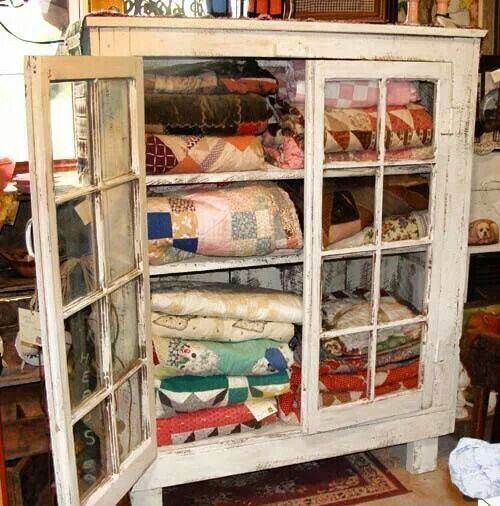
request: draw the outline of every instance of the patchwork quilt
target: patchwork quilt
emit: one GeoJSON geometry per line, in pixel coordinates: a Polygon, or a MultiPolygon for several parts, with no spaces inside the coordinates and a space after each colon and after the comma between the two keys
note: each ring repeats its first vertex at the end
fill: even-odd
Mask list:
{"type": "Polygon", "coordinates": [[[221,94],[258,94],[264,96],[275,93],[278,89],[277,79],[268,71],[260,66],[256,60],[236,61],[232,60],[222,61],[221,60],[156,67],[154,70],[146,70],[144,78],[145,93],[198,94],[202,93],[221,94]]]}
{"type": "MultiPolygon", "coordinates": [[[[158,446],[172,445],[188,443],[205,439],[212,437],[242,433],[253,431],[277,421],[279,416],[275,412],[258,421],[245,404],[238,404],[200,410],[195,413],[184,413],[165,418],[160,418],[156,420],[158,446]]],[[[271,403],[273,407],[277,404],[274,399],[266,399],[264,403],[271,403]]],[[[257,403],[262,401],[253,401],[257,403]]]]}
{"type": "Polygon", "coordinates": [[[173,282],[166,285],[160,290],[156,290],[151,293],[151,310],[176,315],[191,315],[224,318],[231,318],[255,321],[302,323],[302,297],[293,293],[226,283],[218,283],[186,282],[173,282]]]}
{"type": "MultiPolygon", "coordinates": [[[[428,146],[398,149],[387,151],[385,153],[385,160],[420,160],[424,161],[434,158],[434,154],[435,150],[434,146],[428,146]]],[[[378,154],[376,150],[368,150],[364,151],[344,152],[325,153],[325,163],[330,163],[352,161],[374,161],[378,160],[378,154]]]]}
{"type": "MultiPolygon", "coordinates": [[[[367,370],[362,370],[354,374],[320,374],[319,379],[320,394],[319,392],[320,407],[324,407],[356,401],[367,397],[367,370]]],[[[419,360],[415,359],[398,365],[392,368],[378,368],[375,375],[375,396],[381,396],[401,390],[415,389],[418,385],[419,360]]],[[[293,365],[290,382],[291,387],[290,391],[278,397],[278,407],[280,419],[287,423],[296,424],[300,422],[301,391],[300,387],[301,379],[301,368],[293,365]]]]}
{"type": "MultiPolygon", "coordinates": [[[[344,152],[374,150],[376,146],[378,116],[376,106],[363,109],[343,109],[333,108],[325,110],[325,152],[344,152]]],[[[390,150],[425,146],[432,144],[433,122],[432,117],[421,104],[409,104],[405,106],[388,106],[386,116],[385,149],[390,150]]]]}
{"type": "Polygon", "coordinates": [[[146,173],[150,175],[157,175],[183,173],[198,173],[261,170],[265,168],[264,152],[260,139],[254,136],[231,136],[227,137],[197,136],[146,135],[146,173]]]}
{"type": "Polygon", "coordinates": [[[13,225],[15,221],[17,214],[19,206],[19,202],[17,194],[13,192],[4,192],[0,191],[0,232],[4,224],[13,225]]]}
{"type": "Polygon", "coordinates": [[[155,265],[164,263],[165,252],[171,247],[197,254],[211,256],[244,256],[265,255],[280,249],[298,249],[302,247],[302,234],[295,208],[287,193],[272,182],[253,183],[234,183],[219,187],[212,185],[203,186],[147,199],[149,252],[150,264],[155,265]]]}
{"type": "Polygon", "coordinates": [[[239,95],[235,94],[221,95],[191,95],[157,93],[153,94],[145,94],[145,112],[146,132],[156,134],[199,135],[223,136],[228,135],[257,135],[264,131],[271,114],[267,106],[266,98],[256,94],[239,95]]]}
{"type": "Polygon", "coordinates": [[[288,392],[290,388],[289,374],[286,370],[275,374],[263,376],[180,376],[156,380],[157,410],[157,418],[172,416],[178,413],[194,412],[202,409],[239,404],[251,399],[261,399],[274,397],[288,392]]]}
{"type": "Polygon", "coordinates": [[[194,340],[212,340],[222,342],[237,342],[265,338],[283,342],[288,342],[294,335],[294,327],[292,323],[278,322],[254,321],[231,318],[226,318],[194,316],[179,316],[156,312],[152,312],[152,334],[161,337],[176,337],[194,340]]]}
{"type": "Polygon", "coordinates": [[[194,341],[177,338],[170,338],[153,336],[153,340],[155,356],[155,376],[160,379],[173,376],[191,375],[196,376],[213,376],[217,375],[238,376],[269,375],[286,370],[293,364],[293,353],[287,343],[282,343],[268,339],[251,340],[237,343],[230,343],[211,341],[194,341]]]}

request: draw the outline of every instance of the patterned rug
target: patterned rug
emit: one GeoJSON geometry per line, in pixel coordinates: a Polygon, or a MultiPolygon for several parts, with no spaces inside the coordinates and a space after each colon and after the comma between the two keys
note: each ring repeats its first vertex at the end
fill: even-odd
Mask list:
{"type": "Polygon", "coordinates": [[[358,504],[372,500],[405,494],[409,492],[385,466],[369,453],[357,454],[240,475],[167,488],[163,490],[165,504],[179,506],[344,506],[358,504]]]}

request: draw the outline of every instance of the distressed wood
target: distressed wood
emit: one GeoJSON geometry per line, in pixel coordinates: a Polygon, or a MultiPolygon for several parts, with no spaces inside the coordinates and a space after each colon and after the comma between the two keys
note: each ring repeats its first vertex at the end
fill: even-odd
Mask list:
{"type": "Polygon", "coordinates": [[[406,467],[407,471],[413,474],[420,474],[436,470],[437,465],[438,439],[434,437],[416,441],[407,444],[406,461],[406,467]]]}
{"type": "MultiPolygon", "coordinates": [[[[304,178],[304,254],[284,261],[288,254],[247,259],[195,259],[170,266],[152,267],[151,274],[176,276],[185,279],[221,279],[291,289],[303,294],[302,427],[293,427],[278,423],[254,433],[211,439],[177,447],[160,448],[157,460],[134,487],[134,493],[151,490],[155,493],[137,497],[152,497],[160,487],[268,468],[401,443],[416,442],[409,447],[409,462],[416,471],[430,468],[435,457],[436,437],[453,430],[455,401],[450,392],[456,390],[457,352],[464,288],[468,199],[464,189],[470,186],[471,151],[479,43],[484,31],[389,25],[362,25],[346,23],[257,21],[249,20],[197,20],[154,18],[89,18],[85,22],[92,55],[135,55],[151,57],[198,57],[306,58],[305,171],[274,171],[273,179],[304,178]],[[371,325],[364,329],[372,332],[371,348],[374,352],[380,287],[397,285],[402,273],[414,267],[425,271],[412,300],[424,298],[424,313],[417,320],[428,325],[422,357],[423,385],[408,393],[318,410],[318,380],[321,279],[332,289],[372,285],[375,291],[371,325]],[[383,111],[386,79],[395,77],[436,81],[435,115],[437,152],[435,159],[421,164],[417,161],[385,162],[383,148],[380,161],[324,164],[323,143],[323,91],[325,78],[382,79],[381,106],[383,111]],[[432,176],[431,230],[427,239],[383,245],[379,236],[374,245],[342,251],[321,251],[321,206],[323,177],[375,175],[378,196],[382,193],[384,175],[426,173],[432,176]],[[373,276],[370,280],[362,264],[352,259],[359,257],[374,258],[373,276]],[[391,261],[381,270],[383,255],[409,253],[404,260],[391,261]],[[429,250],[427,262],[414,253],[429,250]],[[279,277],[275,265],[281,265],[284,273],[279,277]],[[272,445],[273,456],[266,450],[272,445]]],[[[152,177],[147,182],[161,186],[199,182],[266,179],[271,175],[242,173],[152,177]]],[[[379,146],[383,146],[385,114],[381,114],[379,128],[379,146]]],[[[375,223],[381,223],[381,202],[376,203],[375,223]]],[[[409,281],[404,284],[405,293],[411,292],[409,281]]],[[[374,397],[373,374],[370,395],[374,397]]]]}
{"type": "Polygon", "coordinates": [[[161,506],[165,504],[162,498],[162,488],[154,488],[156,489],[136,490],[131,491],[129,495],[131,506],[161,506]]]}

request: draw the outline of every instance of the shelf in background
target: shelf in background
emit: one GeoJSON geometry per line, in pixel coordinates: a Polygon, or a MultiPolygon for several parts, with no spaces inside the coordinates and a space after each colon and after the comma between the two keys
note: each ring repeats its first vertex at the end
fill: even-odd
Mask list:
{"type": "Polygon", "coordinates": [[[243,269],[253,267],[262,267],[287,264],[302,263],[302,251],[298,252],[291,252],[287,250],[282,250],[278,253],[268,255],[247,257],[200,257],[198,256],[179,262],[156,266],[150,266],[150,276],[177,274],[186,274],[194,272],[198,272],[233,269],[243,269]]]}
{"type": "Polygon", "coordinates": [[[230,182],[245,181],[268,180],[297,179],[304,179],[304,170],[280,169],[274,166],[268,164],[265,170],[249,171],[231,172],[209,173],[176,174],[164,175],[150,175],[146,176],[146,182],[147,186],[155,186],[174,185],[208,183],[230,182]]]}
{"type": "Polygon", "coordinates": [[[500,243],[495,244],[486,245],[468,246],[469,255],[470,254],[490,253],[494,253],[496,252],[500,253],[500,243]]]}

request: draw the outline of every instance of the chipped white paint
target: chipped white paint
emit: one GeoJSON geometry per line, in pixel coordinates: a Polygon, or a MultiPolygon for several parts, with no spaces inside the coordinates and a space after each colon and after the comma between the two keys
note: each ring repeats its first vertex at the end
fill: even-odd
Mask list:
{"type": "MultiPolygon", "coordinates": [[[[413,472],[431,470],[435,464],[436,437],[451,431],[454,424],[456,380],[458,373],[457,345],[459,336],[464,286],[468,197],[464,189],[470,186],[471,151],[479,46],[482,31],[384,25],[363,25],[346,23],[257,21],[247,20],[197,20],[154,18],[111,18],[89,17],[86,21],[90,55],[128,55],[164,57],[215,57],[306,58],[306,125],[304,173],[277,171],[265,175],[274,179],[305,178],[305,241],[303,257],[271,256],[265,258],[193,260],[182,264],[151,269],[154,274],[187,274],[193,272],[206,272],[205,276],[272,284],[279,283],[304,294],[304,326],[302,427],[289,427],[279,423],[255,433],[212,439],[187,445],[160,448],[155,462],[136,484],[131,497],[134,505],[157,506],[161,504],[161,487],[296,463],[401,443],[408,443],[408,465],[413,472]],[[434,174],[432,213],[433,222],[429,239],[409,244],[382,245],[379,237],[373,246],[347,253],[321,252],[321,177],[341,177],[351,170],[357,175],[375,175],[379,193],[386,174],[415,173],[418,163],[413,161],[400,166],[391,161],[362,164],[351,163],[323,166],[323,83],[325,79],[338,77],[387,79],[395,76],[410,79],[428,79],[437,82],[435,117],[437,150],[436,159],[425,164],[425,172],[434,174]],[[422,317],[429,327],[423,354],[424,380],[422,387],[410,393],[318,411],[318,362],[319,356],[321,263],[331,256],[348,264],[350,255],[374,255],[375,275],[380,271],[382,254],[421,250],[431,251],[427,288],[419,286],[425,293],[429,309],[422,317]],[[273,265],[281,265],[283,273],[279,278],[273,265]],[[232,276],[225,269],[253,269],[235,272],[232,276]]],[[[260,179],[264,174],[211,174],[199,176],[169,176],[147,179],[150,183],[159,185],[231,180],[260,179]]],[[[357,276],[354,269],[345,266],[331,273],[332,282],[350,271],[351,281],[357,276]]],[[[375,298],[373,316],[377,313],[379,277],[374,275],[375,298]]],[[[380,202],[376,209],[376,222],[381,220],[380,202]]],[[[390,281],[391,275],[385,272],[382,284],[390,281]]],[[[375,332],[376,321],[367,329],[375,332]]],[[[348,287],[348,275],[342,281],[348,287]]],[[[379,143],[384,138],[380,128],[379,143]]]]}

